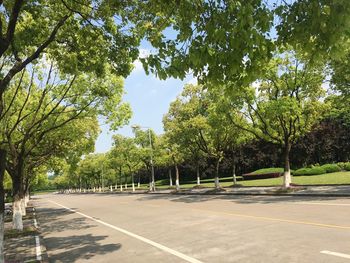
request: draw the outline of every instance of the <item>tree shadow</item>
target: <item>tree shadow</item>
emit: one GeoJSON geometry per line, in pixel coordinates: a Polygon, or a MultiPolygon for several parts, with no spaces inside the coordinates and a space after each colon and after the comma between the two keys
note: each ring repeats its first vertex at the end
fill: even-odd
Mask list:
{"type": "Polygon", "coordinates": [[[74,262],[77,260],[87,260],[97,255],[104,255],[118,250],[123,246],[120,244],[107,244],[103,245],[98,242],[104,240],[108,236],[96,236],[89,234],[84,235],[77,235],[65,237],[54,237],[44,238],[47,250],[56,252],[59,251],[58,253],[53,253],[50,255],[49,262],[74,262]]]}
{"type": "Polygon", "coordinates": [[[43,208],[38,208],[37,218],[39,223],[44,231],[45,232],[60,232],[68,230],[78,230],[90,228],[97,227],[97,224],[93,223],[94,222],[83,217],[69,219],[67,220],[63,220],[62,217],[70,214],[74,214],[74,212],[61,208],[54,209],[50,208],[51,209],[43,208]]]}
{"type": "Polygon", "coordinates": [[[43,235],[46,248],[50,255],[49,262],[74,262],[78,260],[87,260],[92,258],[97,255],[104,255],[118,250],[123,246],[119,243],[101,244],[101,241],[105,240],[108,236],[100,235],[86,234],[78,235],[80,230],[86,231],[86,229],[97,227],[97,223],[84,217],[69,217],[75,213],[62,208],[39,208],[37,210],[37,216],[39,224],[39,228],[43,235]]]}
{"type": "MultiPolygon", "coordinates": [[[[212,194],[208,195],[200,194],[195,194],[152,194],[140,196],[137,200],[140,201],[165,200],[173,202],[188,203],[197,203],[210,201],[217,200],[221,200],[232,201],[233,203],[244,204],[255,204],[259,203],[262,204],[283,203],[306,202],[310,201],[314,202],[323,201],[334,201],[342,199],[350,199],[350,197],[334,196],[315,196],[307,195],[303,196],[295,195],[259,195],[229,194],[212,194]]],[[[339,195],[340,194],[345,192],[342,190],[335,190],[331,193],[337,194],[339,191],[339,195]]]]}

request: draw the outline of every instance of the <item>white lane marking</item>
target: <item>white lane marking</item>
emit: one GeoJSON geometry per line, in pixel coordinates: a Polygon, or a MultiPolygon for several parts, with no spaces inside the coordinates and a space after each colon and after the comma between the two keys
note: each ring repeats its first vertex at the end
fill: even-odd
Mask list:
{"type": "Polygon", "coordinates": [[[33,219],[34,223],[34,227],[37,228],[38,228],[37,221],[34,217],[34,221],[33,219]]]}
{"type": "Polygon", "coordinates": [[[299,202],[296,204],[311,205],[317,205],[332,206],[350,206],[350,204],[334,203],[325,203],[309,202],[299,202]]]}
{"type": "Polygon", "coordinates": [[[39,236],[35,236],[36,248],[36,257],[38,261],[41,261],[42,260],[41,251],[40,241],[39,236]]]}
{"type": "Polygon", "coordinates": [[[70,211],[78,214],[94,221],[111,228],[116,230],[127,235],[137,239],[155,247],[171,254],[191,263],[203,263],[203,262],[172,249],[153,241],[139,235],[130,232],[124,229],[115,226],[105,222],[101,220],[96,219],[90,216],[74,210],[55,202],[51,200],[48,200],[48,201],[64,208],[70,211]]]}
{"type": "Polygon", "coordinates": [[[339,253],[340,252],[335,252],[324,250],[325,251],[320,251],[320,253],[330,255],[336,256],[348,259],[350,259],[350,255],[349,254],[339,253]]]}

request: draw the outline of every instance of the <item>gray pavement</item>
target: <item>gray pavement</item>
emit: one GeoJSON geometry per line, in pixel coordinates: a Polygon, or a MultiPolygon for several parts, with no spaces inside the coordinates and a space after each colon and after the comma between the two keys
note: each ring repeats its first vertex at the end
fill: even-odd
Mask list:
{"type": "Polygon", "coordinates": [[[140,194],[136,195],[98,194],[54,194],[38,197],[34,200],[37,207],[38,220],[46,246],[50,262],[259,262],[350,262],[350,198],[335,197],[269,196],[198,195],[152,195],[140,194]]]}

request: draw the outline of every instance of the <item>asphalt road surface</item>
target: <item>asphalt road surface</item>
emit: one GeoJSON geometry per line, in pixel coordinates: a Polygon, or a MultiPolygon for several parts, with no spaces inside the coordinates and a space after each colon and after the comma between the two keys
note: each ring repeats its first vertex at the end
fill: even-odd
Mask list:
{"type": "Polygon", "coordinates": [[[36,197],[34,202],[37,209],[39,227],[42,231],[50,262],[189,262],[193,263],[206,262],[320,262],[350,262],[350,199],[342,198],[243,196],[198,196],[99,194],[54,194],[36,197]]]}

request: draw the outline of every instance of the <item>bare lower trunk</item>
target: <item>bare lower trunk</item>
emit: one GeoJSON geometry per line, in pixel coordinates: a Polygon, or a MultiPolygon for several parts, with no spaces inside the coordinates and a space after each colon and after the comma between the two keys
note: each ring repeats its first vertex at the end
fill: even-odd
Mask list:
{"type": "Polygon", "coordinates": [[[220,163],[221,159],[218,159],[216,165],[215,180],[215,187],[216,189],[220,188],[219,177],[219,171],[220,163]]]}
{"type": "Polygon", "coordinates": [[[136,187],[140,188],[140,179],[141,175],[139,173],[138,178],[138,186],[136,187]]]}
{"type": "Polygon", "coordinates": [[[21,198],[21,208],[22,216],[26,216],[26,211],[25,198],[21,198]]]}
{"type": "Polygon", "coordinates": [[[152,190],[153,192],[156,191],[155,184],[155,180],[154,169],[153,164],[151,168],[151,172],[152,186],[152,190]]]}
{"type": "Polygon", "coordinates": [[[3,263],[4,261],[4,255],[3,251],[4,253],[3,247],[4,249],[4,212],[3,210],[0,214],[0,263],[3,263]]]}
{"type": "Polygon", "coordinates": [[[5,205],[5,201],[4,184],[3,186],[6,161],[6,151],[2,149],[0,149],[0,263],[4,262],[4,255],[3,251],[4,243],[4,217],[5,205]]]}
{"type": "Polygon", "coordinates": [[[134,180],[134,176],[132,173],[131,177],[132,181],[132,191],[135,192],[135,187],[134,180]]]}
{"type": "Polygon", "coordinates": [[[123,187],[121,183],[120,185],[120,191],[122,192],[123,191],[123,187]]]}
{"type": "Polygon", "coordinates": [[[171,188],[173,186],[172,177],[172,173],[171,169],[168,170],[169,176],[169,184],[171,188]]]}
{"type": "Polygon", "coordinates": [[[175,165],[176,177],[176,190],[179,191],[180,190],[179,175],[179,170],[177,165],[175,165]]]}
{"type": "Polygon", "coordinates": [[[291,147],[289,143],[287,142],[285,143],[284,152],[284,173],[283,175],[284,179],[283,186],[286,188],[290,187],[291,181],[292,181],[291,177],[290,166],[289,155],[291,147]]]}
{"type": "Polygon", "coordinates": [[[110,192],[114,191],[113,190],[113,186],[111,184],[110,186],[110,192]]]}
{"type": "Polygon", "coordinates": [[[30,198],[29,191],[26,191],[25,198],[24,197],[25,203],[25,207],[27,207],[30,200],[30,198]]]}
{"type": "Polygon", "coordinates": [[[283,173],[284,179],[284,187],[286,188],[290,187],[291,181],[291,174],[289,169],[288,171],[284,171],[284,175],[283,173]]]}
{"type": "Polygon", "coordinates": [[[232,168],[233,184],[236,185],[237,181],[236,174],[236,165],[234,162],[232,168]]]}
{"type": "Polygon", "coordinates": [[[13,207],[13,229],[19,230],[22,231],[23,229],[22,213],[21,204],[21,199],[17,194],[14,198],[13,207]]]}
{"type": "Polygon", "coordinates": [[[200,185],[200,173],[199,164],[197,164],[197,171],[196,169],[197,175],[197,185],[200,185]]]}

